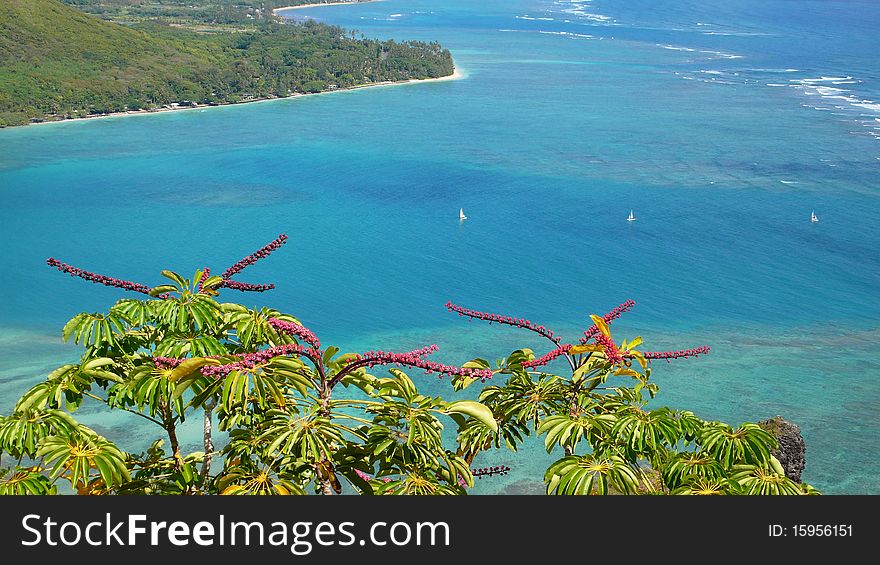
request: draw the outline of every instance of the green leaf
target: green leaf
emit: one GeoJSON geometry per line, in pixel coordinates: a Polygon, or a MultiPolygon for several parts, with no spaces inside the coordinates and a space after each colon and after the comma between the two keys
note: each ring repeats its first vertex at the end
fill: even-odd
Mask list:
{"type": "Polygon", "coordinates": [[[462,367],[466,368],[483,369],[491,369],[489,362],[487,360],[480,358],[476,358],[463,364],[462,367]]]}
{"type": "Polygon", "coordinates": [[[194,358],[191,358],[184,361],[172,370],[168,377],[169,381],[175,381],[190,376],[203,366],[210,365],[218,365],[222,364],[218,360],[209,358],[198,357],[194,358]]]}
{"type": "Polygon", "coordinates": [[[601,333],[607,337],[610,337],[610,331],[608,326],[603,317],[595,315],[590,316],[594,323],[601,333]]]}
{"type": "Polygon", "coordinates": [[[149,295],[153,297],[158,297],[159,295],[171,292],[179,292],[179,290],[176,286],[172,285],[160,285],[150,289],[149,295]]]}
{"type": "Polygon", "coordinates": [[[488,407],[478,402],[465,400],[448,403],[444,411],[447,413],[458,413],[470,416],[478,420],[491,428],[494,432],[498,432],[498,425],[492,412],[488,407]]]}
{"type": "Polygon", "coordinates": [[[188,281],[180,275],[172,271],[168,270],[161,271],[161,275],[173,281],[177,286],[177,288],[182,289],[186,288],[188,285],[188,281]]]}
{"type": "Polygon", "coordinates": [[[329,346],[325,351],[323,357],[323,361],[325,365],[330,363],[331,359],[340,351],[338,347],[333,346],[329,346]]]}

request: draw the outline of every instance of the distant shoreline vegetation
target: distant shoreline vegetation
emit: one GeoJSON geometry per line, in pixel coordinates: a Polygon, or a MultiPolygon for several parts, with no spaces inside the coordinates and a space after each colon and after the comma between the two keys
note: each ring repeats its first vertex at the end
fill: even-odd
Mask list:
{"type": "Polygon", "coordinates": [[[66,0],[70,4],[101,15],[101,19],[74,9],[56,0],[10,0],[0,5],[0,127],[113,115],[232,104],[416,80],[450,77],[456,71],[450,52],[436,43],[369,39],[356,32],[316,22],[281,23],[269,9],[317,2],[240,2],[201,0],[179,2],[189,11],[179,12],[175,3],[162,4],[160,13],[140,13],[157,5],[130,6],[121,0],[66,0]]]}

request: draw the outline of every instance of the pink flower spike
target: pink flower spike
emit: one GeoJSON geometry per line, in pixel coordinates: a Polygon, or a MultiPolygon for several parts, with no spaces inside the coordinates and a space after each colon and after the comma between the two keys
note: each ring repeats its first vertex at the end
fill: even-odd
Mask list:
{"type": "Polygon", "coordinates": [[[259,284],[261,285],[254,284],[242,283],[230,280],[225,280],[218,286],[245,292],[262,292],[276,288],[274,284],[259,284]]]}
{"type": "Polygon", "coordinates": [[[281,333],[299,338],[307,343],[316,349],[320,349],[320,341],[315,334],[303,326],[290,322],[285,321],[275,318],[271,318],[268,323],[275,329],[281,333]]]}
{"type": "Polygon", "coordinates": [[[197,293],[201,293],[204,282],[210,277],[210,268],[205,267],[199,280],[197,286],[197,293]]]}
{"type": "Polygon", "coordinates": [[[396,353],[379,351],[375,352],[368,352],[356,355],[346,366],[346,370],[362,367],[372,367],[378,365],[394,364],[425,369],[426,373],[437,372],[441,375],[464,376],[478,378],[485,382],[495,374],[489,369],[478,369],[452,366],[428,361],[421,358],[440,349],[435,345],[431,345],[421,349],[404,353],[396,353]]]}
{"type": "Polygon", "coordinates": [[[696,348],[677,351],[643,352],[643,354],[646,359],[664,359],[668,361],[674,359],[693,357],[704,354],[708,354],[710,350],[709,346],[704,345],[696,348]]]}
{"type": "Polygon", "coordinates": [[[496,475],[501,476],[506,475],[510,471],[510,467],[502,465],[501,466],[497,466],[475,469],[471,470],[474,477],[478,478],[496,476],[496,475]]]}
{"type": "Polygon", "coordinates": [[[523,368],[532,368],[546,365],[555,359],[568,352],[572,346],[571,344],[564,344],[540,357],[530,361],[526,361],[521,364],[523,368]]]}
{"type": "MultiPolygon", "coordinates": [[[[632,300],[628,300],[621,304],[603,316],[604,321],[609,324],[614,320],[618,318],[623,314],[635,306],[635,302],[632,300]]],[[[600,332],[596,325],[593,325],[584,332],[584,337],[580,338],[580,342],[584,344],[594,337],[600,332]]]]}
{"type": "Polygon", "coordinates": [[[613,364],[618,364],[623,362],[623,358],[613,340],[601,333],[600,333],[594,338],[599,345],[601,345],[608,360],[613,364]]]}
{"type": "MultiPolygon", "coordinates": [[[[151,287],[138,283],[114,278],[83,270],[66,264],[53,258],[50,258],[46,261],[48,265],[72,276],[81,278],[88,281],[110,287],[115,287],[140,293],[149,295],[151,287]]],[[[170,296],[166,293],[159,296],[159,298],[164,299],[170,296]]]]}
{"type": "Polygon", "coordinates": [[[274,240],[257,251],[239,261],[230,267],[221,275],[224,280],[227,280],[248,266],[253,264],[267,256],[286,242],[288,238],[286,234],[281,234],[274,240]]]}
{"type": "Polygon", "coordinates": [[[518,320],[511,317],[497,314],[482,312],[466,308],[448,301],[444,306],[451,312],[456,312],[460,316],[465,316],[487,321],[490,323],[495,322],[520,328],[529,330],[549,339],[558,345],[561,343],[561,339],[554,336],[554,332],[547,329],[543,326],[532,323],[530,320],[520,319],[518,320]]]}

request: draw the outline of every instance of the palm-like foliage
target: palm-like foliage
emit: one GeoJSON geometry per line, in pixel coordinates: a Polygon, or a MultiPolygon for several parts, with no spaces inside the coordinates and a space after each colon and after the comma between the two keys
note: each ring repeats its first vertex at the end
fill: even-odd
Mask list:
{"type": "MultiPolygon", "coordinates": [[[[689,357],[705,353],[707,347],[671,352],[644,353],[636,349],[643,341],[639,338],[617,344],[611,338],[609,323],[633,305],[629,301],[603,317],[591,316],[594,325],[586,331],[580,345],[565,345],[552,332],[529,321],[473,311],[453,305],[446,306],[462,315],[517,326],[552,340],[554,349],[538,359],[529,349],[518,350],[498,362],[497,373],[508,375],[506,382],[485,388],[479,398],[492,410],[501,430],[512,429],[503,442],[475,421],[463,430],[458,440],[472,459],[476,453],[505,445],[515,451],[529,430],[513,428],[509,423],[527,424],[544,437],[544,446],[549,453],[561,451],[565,455],[550,466],[544,476],[549,494],[661,493],[684,494],[779,494],[812,492],[810,485],[796,485],[787,479],[770,453],[777,445],[772,436],[755,424],[745,423],[737,429],[719,422],[706,422],[689,411],[646,407],[660,390],[651,380],[650,360],[689,357]],[[567,360],[571,370],[570,376],[556,375],[537,369],[558,358],[567,360]],[[690,445],[695,451],[680,451],[690,445]]],[[[457,388],[469,387],[473,382],[459,378],[457,388]]]]}
{"type": "Polygon", "coordinates": [[[614,491],[624,494],[633,494],[638,490],[639,477],[629,462],[617,455],[586,455],[564,457],[551,465],[546,471],[544,480],[547,484],[547,493],[565,495],[604,495],[614,491]]]}
{"type": "Polygon", "coordinates": [[[65,437],[55,436],[44,438],[36,457],[41,457],[50,468],[49,478],[53,479],[63,476],[68,479],[74,488],[83,489],[91,482],[93,471],[97,473],[103,485],[110,489],[129,480],[129,471],[125,463],[125,455],[112,443],[83,426],[78,431],[65,437]]]}
{"type": "Polygon", "coordinates": [[[285,242],[285,235],[214,277],[207,268],[188,279],[168,270],[161,273],[169,282],[152,288],[85,272],[51,259],[51,266],[90,280],[147,294],[147,299],[120,299],[105,313],[78,313],[63,328],[62,337],[83,347],[81,362],[62,366],[24,393],[9,416],[0,417],[0,452],[18,459],[18,464],[0,474],[0,494],[47,494],[57,492],[56,481],[65,479],[80,494],[238,494],[271,495],[334,493],[445,495],[466,493],[475,483],[470,464],[484,453],[503,447],[515,451],[534,432],[549,453],[561,453],[544,475],[548,494],[666,493],[683,494],[813,494],[816,489],[791,482],[770,452],[777,446],[773,437],[753,423],[735,428],[720,422],[705,422],[691,412],[647,407],[660,389],[651,380],[650,359],[686,357],[704,353],[705,349],[647,353],[637,350],[642,338],[614,343],[608,324],[632,305],[627,303],[603,317],[594,316],[579,345],[564,344],[553,332],[529,321],[448,306],[459,313],[529,330],[549,339],[555,348],[537,359],[531,349],[519,349],[494,364],[478,357],[457,368],[424,360],[437,346],[406,353],[341,354],[336,347],[324,347],[294,316],[266,307],[254,309],[216,301],[222,288],[262,291],[273,287],[235,282],[231,277],[285,242]],[[159,435],[142,454],[129,453],[74,420],[70,414],[87,400],[105,403],[110,409],[124,410],[155,425],[159,435]],[[372,375],[371,368],[384,365],[414,367],[450,375],[455,392],[497,376],[507,379],[482,388],[475,400],[425,396],[405,371],[392,367],[386,376],[372,375]],[[177,436],[178,426],[196,414],[204,417],[204,450],[185,453],[177,436]],[[564,377],[540,369],[557,359],[567,361],[572,372],[564,377]],[[212,436],[215,429],[229,436],[224,448],[215,451],[212,436]]]}
{"type": "Polygon", "coordinates": [[[745,423],[736,430],[726,424],[718,422],[712,422],[704,427],[700,439],[703,449],[713,454],[724,466],[729,467],[738,463],[743,463],[764,466],[768,465],[770,460],[770,450],[777,447],[777,442],[768,432],[755,424],[745,423]]]}
{"type": "Polygon", "coordinates": [[[57,488],[50,480],[39,468],[21,468],[17,470],[0,469],[0,495],[41,495],[54,494],[57,492],[57,488]]]}

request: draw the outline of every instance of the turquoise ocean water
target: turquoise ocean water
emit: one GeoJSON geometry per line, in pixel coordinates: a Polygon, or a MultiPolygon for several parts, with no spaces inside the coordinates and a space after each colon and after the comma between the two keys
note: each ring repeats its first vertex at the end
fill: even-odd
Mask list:
{"type": "MultiPolygon", "coordinates": [[[[643,334],[648,350],[709,344],[711,355],[654,368],[661,391],[655,403],[691,409],[703,417],[736,424],[781,415],[801,425],[808,449],[804,479],[827,493],[880,494],[875,464],[880,454],[880,363],[877,358],[880,329],[880,39],[880,6],[872,2],[721,1],[391,0],[287,12],[360,30],[370,37],[437,40],[450,49],[465,79],[375,88],[237,106],[0,130],[0,293],[0,413],[57,364],[78,358],[77,348],[59,343],[60,328],[74,313],[106,309],[121,293],[64,277],[43,263],[48,256],[104,274],[158,285],[160,269],[223,268],[284,232],[292,238],[284,248],[238,277],[247,282],[276,282],[277,290],[263,295],[226,294],[226,299],[274,306],[298,316],[323,339],[346,350],[401,350],[438,343],[437,359],[456,364],[476,356],[495,358],[521,346],[547,347],[512,329],[469,322],[445,312],[445,301],[539,321],[576,339],[589,319],[632,297],[637,307],[614,325],[617,338],[643,334]],[[639,221],[624,221],[631,208],[639,221]],[[470,218],[459,223],[460,206],[470,218]]],[[[535,492],[549,458],[534,438],[525,452],[486,454],[476,464],[511,466],[511,475],[478,482],[479,493],[535,492]]],[[[77,417],[134,451],[152,438],[136,418],[86,408],[77,417]]],[[[424,376],[425,392],[448,394],[448,382],[424,376]]],[[[197,450],[200,434],[196,421],[185,437],[197,450]]]]}

